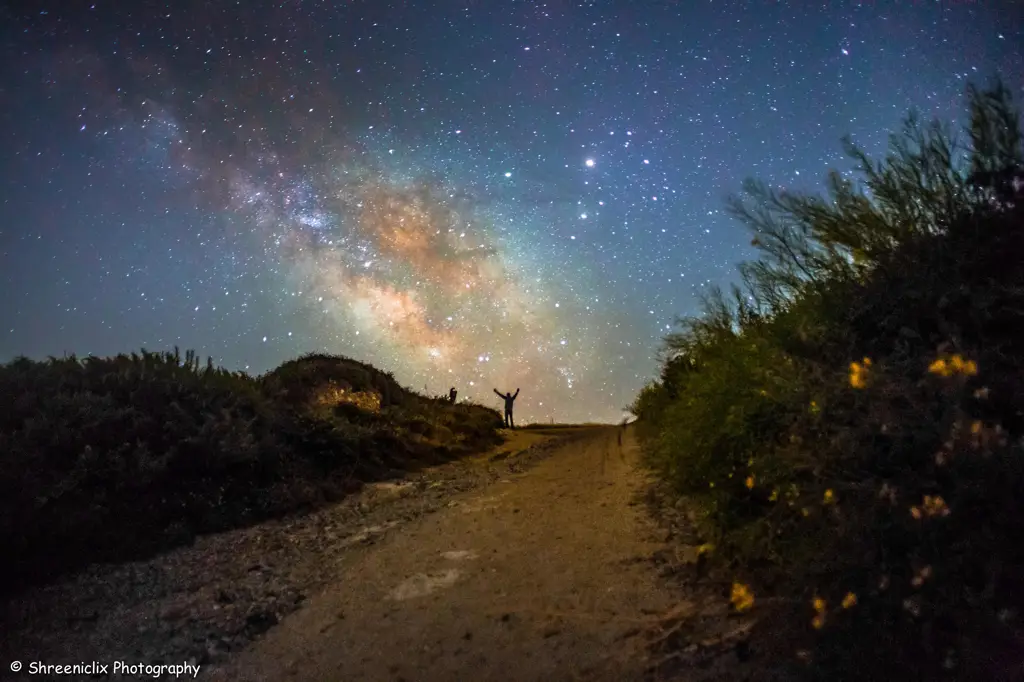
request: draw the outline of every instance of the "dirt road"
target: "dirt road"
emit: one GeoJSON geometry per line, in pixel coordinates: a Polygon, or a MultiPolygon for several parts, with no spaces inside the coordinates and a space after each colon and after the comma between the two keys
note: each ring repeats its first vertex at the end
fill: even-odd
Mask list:
{"type": "Polygon", "coordinates": [[[334,582],[242,652],[232,656],[211,675],[219,680],[467,681],[640,680],[643,662],[630,654],[629,636],[655,614],[673,607],[672,586],[658,578],[648,558],[658,546],[653,529],[634,497],[644,481],[636,466],[637,448],[630,433],[603,426],[564,446],[536,466],[450,500],[446,508],[413,521],[370,546],[353,549],[340,561],[334,582]]]}

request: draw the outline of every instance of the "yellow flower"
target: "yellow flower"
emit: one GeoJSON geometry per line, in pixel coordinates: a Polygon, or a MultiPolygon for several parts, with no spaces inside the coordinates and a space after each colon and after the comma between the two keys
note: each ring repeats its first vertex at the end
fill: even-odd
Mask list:
{"type": "Polygon", "coordinates": [[[827,505],[827,504],[831,504],[835,502],[835,497],[834,493],[832,489],[827,489],[824,494],[823,503],[827,505]]]}
{"type": "Polygon", "coordinates": [[[913,518],[919,520],[924,516],[933,517],[937,516],[944,517],[949,516],[951,511],[944,499],[940,496],[936,496],[924,495],[921,506],[912,506],[910,512],[913,518]]]}
{"type": "Polygon", "coordinates": [[[952,371],[949,367],[944,359],[939,358],[929,365],[928,369],[929,373],[936,374],[945,377],[952,375],[952,371]]]}
{"type": "Polygon", "coordinates": [[[712,480],[709,484],[710,489],[715,487],[715,484],[712,480]]]}
{"type": "Polygon", "coordinates": [[[975,376],[978,372],[978,367],[975,361],[971,360],[965,360],[960,354],[956,354],[947,360],[942,358],[938,358],[929,365],[928,371],[939,376],[948,377],[954,374],[961,374],[967,376],[975,376]]]}
{"type": "Polygon", "coordinates": [[[827,603],[823,598],[819,597],[815,597],[812,601],[812,605],[815,611],[821,613],[825,611],[827,607],[827,603]]]}
{"type": "Polygon", "coordinates": [[[924,513],[929,516],[948,516],[950,513],[949,507],[941,496],[924,496],[923,501],[924,513]]]}
{"type": "Polygon", "coordinates": [[[710,543],[704,543],[697,548],[697,555],[700,556],[707,555],[712,553],[714,549],[714,544],[710,543]]]}
{"type": "Polygon", "coordinates": [[[812,626],[816,629],[822,629],[825,622],[825,618],[824,614],[816,614],[812,620],[812,626]]]}
{"type": "Polygon", "coordinates": [[[869,358],[865,357],[861,363],[854,362],[850,363],[849,380],[852,387],[860,389],[866,387],[866,379],[871,362],[869,358]]]}
{"type": "Polygon", "coordinates": [[[749,490],[753,488],[755,484],[754,477],[752,476],[748,476],[745,482],[746,486],[749,490]]]}
{"type": "Polygon", "coordinates": [[[964,360],[959,354],[955,354],[951,359],[949,364],[953,372],[971,376],[977,374],[977,366],[974,361],[964,360]]]}
{"type": "Polygon", "coordinates": [[[982,421],[976,420],[972,422],[971,429],[971,434],[979,434],[982,429],[982,421]]]}
{"type": "Polygon", "coordinates": [[[770,494],[769,501],[770,501],[774,502],[778,500],[778,489],[773,489],[772,493],[770,494]]]}
{"type": "Polygon", "coordinates": [[[740,583],[733,583],[730,601],[737,612],[741,612],[751,608],[754,602],[754,597],[748,586],[740,583]]]}
{"type": "Polygon", "coordinates": [[[842,601],[842,606],[845,610],[851,608],[857,604],[857,596],[852,592],[848,592],[842,601]]]}
{"type": "Polygon", "coordinates": [[[820,412],[820,408],[816,402],[812,400],[810,403],[810,412],[813,414],[817,414],[820,412]]]}

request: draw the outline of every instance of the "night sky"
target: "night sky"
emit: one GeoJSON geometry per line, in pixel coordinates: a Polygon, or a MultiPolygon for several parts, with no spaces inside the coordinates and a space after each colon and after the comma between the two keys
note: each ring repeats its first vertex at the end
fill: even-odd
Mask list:
{"type": "Polygon", "coordinates": [[[736,279],[736,264],[755,255],[747,230],[724,212],[724,199],[752,175],[780,187],[819,190],[828,168],[849,169],[839,141],[845,135],[877,154],[910,108],[953,122],[962,119],[965,85],[999,72],[1020,102],[1024,77],[1020,2],[826,2],[630,0],[525,2],[513,0],[320,1],[56,0],[0,10],[0,359],[193,348],[221,365],[257,374],[310,350],[347,355],[390,371],[406,386],[437,395],[456,385],[461,396],[499,407],[493,388],[522,391],[516,405],[519,421],[618,420],[643,383],[657,373],[657,351],[677,316],[698,312],[701,292],[736,279]]]}

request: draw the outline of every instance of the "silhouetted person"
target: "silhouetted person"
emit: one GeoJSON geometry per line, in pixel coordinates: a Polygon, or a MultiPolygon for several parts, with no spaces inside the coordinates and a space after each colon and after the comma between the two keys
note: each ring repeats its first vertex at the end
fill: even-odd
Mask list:
{"type": "Polygon", "coordinates": [[[505,402],[504,406],[505,424],[508,428],[514,428],[513,413],[513,407],[514,401],[518,395],[520,390],[518,387],[515,394],[507,393],[508,394],[503,394],[496,389],[493,389],[496,394],[503,398],[505,402]]]}
{"type": "Polygon", "coordinates": [[[450,390],[449,395],[449,399],[450,403],[454,404],[456,402],[457,392],[457,391],[453,386],[450,390]]]}

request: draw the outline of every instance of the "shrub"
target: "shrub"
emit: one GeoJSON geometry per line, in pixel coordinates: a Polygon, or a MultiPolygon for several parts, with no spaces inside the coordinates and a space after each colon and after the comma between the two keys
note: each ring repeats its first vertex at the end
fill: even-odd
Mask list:
{"type": "Polygon", "coordinates": [[[806,652],[798,669],[812,679],[996,679],[1023,658],[1020,631],[1024,553],[1017,540],[1024,529],[1024,415],[1020,399],[1024,391],[1024,272],[1017,263],[1024,248],[1024,154],[1017,119],[1006,90],[999,85],[987,91],[970,90],[970,144],[960,149],[941,125],[921,127],[912,116],[884,163],[874,164],[849,143],[848,149],[860,162],[863,188],[833,175],[828,199],[774,192],[756,183],[748,184],[749,198],[733,200],[731,209],[753,229],[762,259],[740,266],[744,288],[734,287],[731,301],[717,291],[706,300],[704,315],[682,321],[682,331],[667,338],[661,378],[644,388],[633,406],[649,461],[692,505],[718,566],[741,588],[736,602],[764,616],[762,635],[772,646],[806,652]]]}
{"type": "Polygon", "coordinates": [[[78,568],[87,563],[139,558],[189,540],[196,534],[222,530],[322,504],[347,492],[357,482],[498,443],[497,412],[475,405],[445,406],[402,388],[388,374],[346,358],[312,354],[286,363],[259,379],[215,367],[209,358],[204,368],[191,350],[182,358],[177,349],[172,353],[136,353],[109,358],[50,358],[46,363],[20,358],[0,367],[0,395],[13,397],[0,405],[0,543],[6,549],[0,581],[6,591],[78,568]]]}

